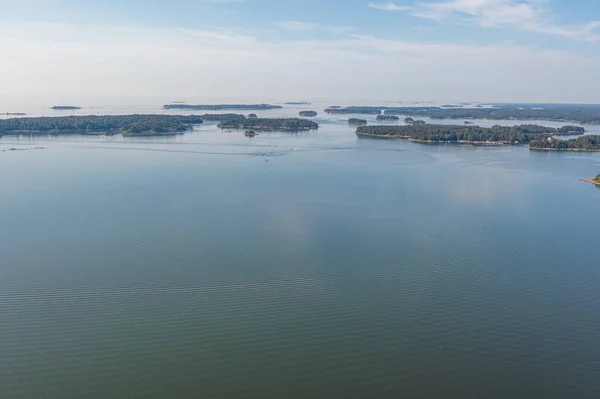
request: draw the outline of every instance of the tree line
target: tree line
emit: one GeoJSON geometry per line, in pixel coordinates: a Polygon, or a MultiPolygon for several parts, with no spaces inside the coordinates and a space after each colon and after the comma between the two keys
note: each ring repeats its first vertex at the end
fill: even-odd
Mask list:
{"type": "Polygon", "coordinates": [[[558,133],[559,129],[537,125],[502,126],[496,125],[488,128],[484,127],[469,125],[444,125],[422,124],[412,124],[410,125],[372,126],[359,126],[355,132],[359,135],[407,138],[417,140],[439,142],[456,142],[460,141],[475,142],[524,143],[528,143],[536,139],[545,140],[558,133]]]}
{"type": "Polygon", "coordinates": [[[298,118],[247,118],[242,115],[231,119],[222,119],[218,126],[219,128],[234,129],[276,130],[301,130],[318,129],[319,125],[315,122],[310,120],[298,118]]]}
{"type": "Polygon", "coordinates": [[[600,135],[587,135],[568,140],[559,140],[551,138],[531,141],[530,146],[531,149],[540,149],[555,150],[559,151],[563,150],[577,150],[600,151],[600,135]]]}
{"type": "Polygon", "coordinates": [[[191,129],[193,125],[203,123],[203,118],[199,116],[161,115],[90,115],[85,116],[39,117],[15,118],[0,120],[0,133],[7,134],[33,133],[50,134],[87,133],[95,132],[118,133],[126,134],[131,133],[137,134],[147,132],[163,133],[184,131],[191,129]]]}
{"type": "Polygon", "coordinates": [[[524,120],[545,120],[568,121],[583,123],[600,123],[600,105],[574,105],[568,106],[562,105],[549,105],[542,107],[525,107],[508,105],[504,106],[469,108],[414,107],[359,106],[342,107],[329,107],[324,111],[330,114],[365,114],[378,115],[382,113],[389,115],[401,115],[415,117],[428,117],[434,119],[482,119],[503,120],[507,119],[524,120]]]}

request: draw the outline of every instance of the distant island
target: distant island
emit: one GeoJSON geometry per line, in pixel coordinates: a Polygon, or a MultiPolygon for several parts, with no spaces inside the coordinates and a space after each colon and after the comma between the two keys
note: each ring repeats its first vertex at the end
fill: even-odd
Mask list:
{"type": "Polygon", "coordinates": [[[314,117],[318,115],[319,114],[315,111],[309,110],[305,111],[300,111],[299,114],[300,116],[309,117],[314,117]]]}
{"type": "Polygon", "coordinates": [[[298,118],[247,118],[241,115],[226,119],[222,119],[218,126],[219,128],[226,129],[240,129],[263,130],[277,130],[296,131],[318,129],[319,125],[315,122],[310,120],[298,118]]]}
{"type": "Polygon", "coordinates": [[[133,135],[156,135],[173,134],[192,129],[194,125],[204,123],[201,116],[155,115],[112,115],[100,116],[92,115],[90,116],[71,116],[53,117],[15,118],[0,120],[0,135],[18,135],[27,134],[31,135],[76,134],[103,134],[110,135],[114,134],[133,135]]]}
{"type": "Polygon", "coordinates": [[[311,103],[309,102],[299,101],[301,102],[285,102],[284,105],[311,105],[311,103]]]}
{"type": "Polygon", "coordinates": [[[376,119],[379,121],[395,121],[399,120],[399,117],[394,115],[377,115],[376,119]]]}
{"type": "Polygon", "coordinates": [[[426,122],[422,120],[416,120],[410,117],[408,117],[404,119],[404,122],[407,124],[425,124],[426,122]]]}
{"type": "MultiPolygon", "coordinates": [[[[356,131],[356,135],[380,138],[397,138],[426,143],[448,143],[482,145],[510,145],[541,142],[558,141],[551,138],[561,129],[535,125],[503,126],[496,125],[489,128],[475,126],[453,125],[411,124],[412,125],[376,126],[359,126],[356,131]]],[[[584,136],[575,140],[587,137],[598,137],[596,136],[584,136]]]]}
{"type": "Polygon", "coordinates": [[[81,109],[81,107],[75,106],[54,106],[50,109],[57,110],[77,110],[81,109]]]}
{"type": "Polygon", "coordinates": [[[531,142],[529,148],[533,150],[544,151],[572,151],[595,152],[600,152],[600,135],[587,135],[568,140],[561,140],[550,137],[545,139],[537,140],[531,142]]]}
{"type": "Polygon", "coordinates": [[[196,105],[173,103],[175,104],[168,104],[163,106],[164,109],[172,109],[195,110],[206,110],[210,111],[227,110],[263,110],[280,109],[284,107],[280,106],[267,104],[226,104],[204,105],[196,105]]]}
{"type": "Polygon", "coordinates": [[[595,177],[596,178],[590,179],[582,179],[582,181],[586,182],[591,183],[597,186],[600,186],[600,174],[595,177]]]}
{"type": "Polygon", "coordinates": [[[386,115],[398,115],[416,117],[428,117],[432,119],[479,119],[502,120],[547,120],[588,124],[600,123],[600,105],[579,105],[559,104],[535,105],[537,104],[521,105],[505,104],[507,105],[495,105],[489,108],[447,108],[431,106],[421,107],[417,106],[411,107],[361,106],[339,107],[329,107],[324,111],[330,114],[372,114],[377,115],[383,111],[386,115]]]}
{"type": "Polygon", "coordinates": [[[325,109],[325,112],[329,114],[364,114],[377,115],[381,114],[382,110],[387,107],[363,106],[356,106],[344,107],[336,106],[332,106],[325,109]]]}
{"type": "Polygon", "coordinates": [[[5,113],[0,113],[0,115],[11,116],[22,116],[26,115],[26,113],[16,112],[9,112],[5,113]]]}
{"type": "Polygon", "coordinates": [[[365,119],[353,118],[348,119],[348,121],[349,124],[360,125],[365,125],[367,124],[367,120],[365,119]]]}

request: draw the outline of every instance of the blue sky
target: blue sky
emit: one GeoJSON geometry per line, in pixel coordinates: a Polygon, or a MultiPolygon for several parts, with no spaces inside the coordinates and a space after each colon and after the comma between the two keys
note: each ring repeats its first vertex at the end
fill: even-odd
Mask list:
{"type": "Polygon", "coordinates": [[[125,93],[143,96],[164,92],[174,95],[193,97],[198,93],[220,93],[229,97],[255,97],[257,90],[272,98],[304,96],[325,97],[337,92],[340,97],[393,98],[417,96],[437,100],[576,101],[600,103],[600,0],[456,0],[336,1],[212,0],[146,1],[0,0],[0,41],[8,62],[0,63],[0,82],[6,96],[30,96],[35,93],[46,96],[121,95],[125,93]]]}

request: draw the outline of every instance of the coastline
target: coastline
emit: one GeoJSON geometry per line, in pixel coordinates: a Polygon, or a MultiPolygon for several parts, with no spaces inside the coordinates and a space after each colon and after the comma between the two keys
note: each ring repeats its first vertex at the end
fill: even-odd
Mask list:
{"type": "Polygon", "coordinates": [[[552,148],[545,148],[533,147],[529,147],[530,150],[535,151],[542,151],[563,152],[600,152],[600,149],[591,149],[571,148],[560,149],[552,148]]]}
{"type": "Polygon", "coordinates": [[[600,182],[596,181],[592,179],[580,179],[580,181],[590,183],[595,185],[599,187],[600,187],[600,182]]]}

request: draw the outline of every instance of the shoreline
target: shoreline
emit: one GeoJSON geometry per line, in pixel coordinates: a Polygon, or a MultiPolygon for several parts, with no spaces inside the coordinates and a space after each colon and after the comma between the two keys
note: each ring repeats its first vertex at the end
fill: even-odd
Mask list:
{"type": "Polygon", "coordinates": [[[599,187],[600,187],[600,182],[596,181],[592,179],[579,179],[580,181],[590,183],[595,185],[599,187]]]}
{"type": "Polygon", "coordinates": [[[541,151],[562,152],[600,152],[600,149],[590,149],[570,148],[561,149],[551,148],[550,148],[529,147],[530,150],[535,151],[541,151]]]}

